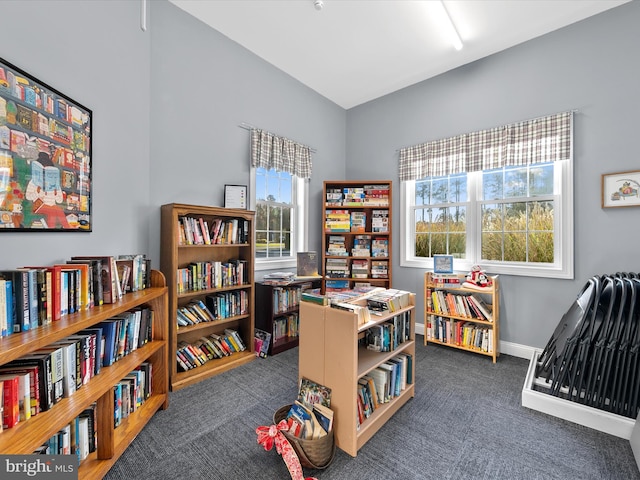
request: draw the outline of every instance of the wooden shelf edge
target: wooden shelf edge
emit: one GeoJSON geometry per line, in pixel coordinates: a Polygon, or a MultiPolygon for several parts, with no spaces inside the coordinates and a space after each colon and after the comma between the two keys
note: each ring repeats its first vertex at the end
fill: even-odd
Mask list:
{"type": "Polygon", "coordinates": [[[461,350],[466,351],[477,354],[479,354],[491,357],[495,357],[499,356],[499,352],[487,352],[477,349],[467,347],[449,343],[443,342],[433,339],[425,339],[426,343],[431,343],[461,350]]]}
{"type": "Polygon", "coordinates": [[[220,359],[211,360],[204,365],[190,370],[186,372],[178,372],[172,382],[172,390],[175,391],[199,382],[205,379],[227,371],[254,360],[257,358],[253,352],[244,351],[235,353],[231,356],[220,359]]]}
{"type": "Polygon", "coordinates": [[[182,335],[190,333],[196,330],[205,329],[231,323],[249,318],[250,314],[245,314],[232,317],[225,318],[214,320],[216,321],[202,322],[194,325],[177,327],[176,334],[178,337],[182,335]]]}

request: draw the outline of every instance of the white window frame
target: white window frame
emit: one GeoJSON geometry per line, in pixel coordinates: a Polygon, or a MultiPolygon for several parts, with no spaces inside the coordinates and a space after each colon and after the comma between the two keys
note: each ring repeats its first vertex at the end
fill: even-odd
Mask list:
{"type": "MultiPolygon", "coordinates": [[[[573,162],[573,159],[554,162],[554,242],[554,264],[540,264],[521,262],[486,261],[480,259],[481,206],[480,189],[482,172],[468,173],[469,191],[469,199],[467,211],[467,250],[465,259],[454,259],[454,271],[468,272],[473,264],[478,264],[491,274],[498,274],[567,279],[574,279],[574,255],[573,162]]],[[[401,182],[401,202],[400,229],[402,237],[400,244],[400,266],[407,267],[433,269],[433,259],[415,256],[415,180],[401,182]]],[[[539,197],[529,197],[534,200],[539,197]]]]}
{"type": "MultiPolygon", "coordinates": [[[[255,271],[287,269],[295,268],[297,263],[297,252],[306,251],[308,246],[308,222],[309,200],[309,180],[292,175],[293,179],[292,184],[292,199],[294,199],[293,210],[293,214],[291,220],[291,249],[289,257],[285,258],[261,258],[255,257],[255,271]]],[[[250,208],[255,212],[257,203],[256,198],[256,177],[257,167],[251,167],[250,176],[250,208]]],[[[255,228],[253,233],[255,245],[255,228]]]]}

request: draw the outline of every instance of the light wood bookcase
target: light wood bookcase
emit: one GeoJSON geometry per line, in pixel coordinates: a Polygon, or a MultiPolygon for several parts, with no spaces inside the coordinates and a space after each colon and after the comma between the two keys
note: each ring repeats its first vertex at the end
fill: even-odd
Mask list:
{"type": "Polygon", "coordinates": [[[10,362],[124,312],[142,306],[149,307],[153,312],[153,340],[120,359],[111,366],[105,367],[85,385],[68,398],[64,398],[47,411],[41,412],[30,419],[0,433],[0,451],[4,454],[29,454],[68,424],[93,403],[97,401],[97,450],[84,459],[78,468],[78,478],[91,480],[102,478],[157,411],[168,407],[168,367],[167,363],[168,313],[167,289],[164,276],[159,271],[151,270],[151,287],[124,295],[120,301],[65,316],[48,326],[10,335],[0,339],[0,365],[10,362]],[[150,362],[152,366],[152,395],[114,429],[114,385],[143,362],[150,362]]]}
{"type": "Polygon", "coordinates": [[[349,288],[353,288],[356,283],[368,283],[377,287],[391,288],[392,282],[392,182],[388,180],[361,180],[357,181],[324,181],[323,200],[324,204],[323,213],[322,270],[323,274],[322,291],[326,290],[327,282],[333,280],[343,280],[347,282],[349,288]],[[333,231],[328,228],[329,212],[335,210],[348,212],[349,217],[360,214],[365,216],[364,228],[357,230],[352,224],[348,231],[333,231]],[[364,255],[353,256],[353,247],[357,237],[363,235],[368,236],[372,245],[375,238],[381,241],[386,241],[386,255],[382,256],[364,255]],[[344,197],[340,202],[332,201],[332,191],[362,189],[364,193],[364,201],[359,204],[355,202],[349,202],[344,197]],[[333,261],[344,261],[349,268],[348,276],[343,278],[331,276],[327,266],[333,261]],[[345,255],[335,255],[335,252],[330,251],[331,237],[344,237],[345,255]],[[373,216],[377,211],[386,216],[387,229],[383,231],[375,231],[372,224],[373,216]],[[366,276],[359,278],[353,278],[353,268],[354,261],[367,261],[366,276]],[[371,188],[377,186],[387,190],[387,198],[378,198],[373,197],[379,189],[371,188]],[[386,275],[376,275],[376,264],[386,265],[386,275]],[[367,191],[373,192],[367,195],[367,191]]]}
{"type": "MultiPolygon", "coordinates": [[[[492,276],[492,286],[481,290],[459,286],[449,286],[439,283],[434,283],[433,272],[425,272],[424,279],[424,318],[425,324],[424,345],[431,343],[459,349],[491,357],[495,364],[499,355],[499,276],[492,276]],[[445,294],[480,297],[491,309],[492,322],[480,319],[473,315],[469,316],[458,313],[444,313],[437,311],[432,299],[433,291],[441,291],[445,294]],[[455,327],[449,329],[450,334],[448,338],[445,333],[436,333],[438,318],[442,319],[450,325],[453,323],[466,324],[482,329],[487,329],[491,333],[490,348],[487,352],[481,348],[458,341],[455,337],[455,327]],[[443,341],[440,337],[448,341],[443,341]]],[[[465,274],[457,275],[460,285],[464,282],[465,274]]]]}
{"type": "Polygon", "coordinates": [[[254,348],[254,222],[255,212],[246,210],[172,203],[161,206],[161,269],[166,276],[169,293],[169,350],[170,386],[174,391],[236,367],[255,359],[254,348]],[[225,262],[236,259],[246,261],[248,279],[246,283],[227,287],[189,291],[178,294],[177,270],[196,262],[225,262]],[[176,314],[178,307],[183,306],[194,300],[204,300],[206,295],[243,290],[247,293],[249,304],[249,313],[178,328],[176,314]],[[176,353],[178,343],[183,341],[190,343],[213,333],[220,334],[227,328],[238,331],[246,347],[246,351],[236,352],[227,357],[210,360],[205,364],[186,371],[178,371],[176,353]],[[228,220],[237,219],[248,221],[248,241],[244,243],[205,245],[184,245],[179,242],[179,222],[181,217],[202,218],[211,227],[216,219],[228,220]]]}
{"type": "Polygon", "coordinates": [[[407,353],[413,356],[411,377],[415,380],[415,295],[411,293],[411,306],[394,312],[372,317],[372,321],[360,326],[356,315],[351,312],[303,301],[300,307],[299,378],[304,377],[331,388],[331,408],[334,412],[334,433],[336,445],[351,456],[355,457],[359,449],[411,398],[415,396],[415,381],[388,403],[381,404],[357,429],[358,410],[357,403],[357,380],[399,353],[407,353]],[[358,341],[369,327],[386,321],[406,311],[410,312],[410,339],[391,352],[375,352],[358,346],[358,341]]]}

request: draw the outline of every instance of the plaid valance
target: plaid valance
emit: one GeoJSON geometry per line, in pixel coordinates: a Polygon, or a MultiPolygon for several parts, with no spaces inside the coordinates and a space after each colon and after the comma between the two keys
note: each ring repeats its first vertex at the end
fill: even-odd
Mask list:
{"type": "Polygon", "coordinates": [[[404,148],[399,151],[399,175],[401,181],[415,180],[433,176],[440,176],[464,172],[495,169],[504,166],[515,166],[556,161],[568,159],[572,156],[572,132],[573,112],[564,112],[553,115],[486,130],[461,135],[404,148]]]}
{"type": "Polygon", "coordinates": [[[293,141],[259,129],[251,129],[251,162],[253,167],[260,167],[280,171],[287,172],[302,178],[310,178],[312,170],[311,152],[311,148],[293,141]]]}

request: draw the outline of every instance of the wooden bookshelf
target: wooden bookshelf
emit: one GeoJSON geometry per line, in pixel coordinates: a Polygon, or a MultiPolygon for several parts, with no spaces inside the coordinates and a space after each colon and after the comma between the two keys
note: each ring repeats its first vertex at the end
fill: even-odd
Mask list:
{"type": "Polygon", "coordinates": [[[157,411],[168,407],[168,378],[167,351],[168,329],[168,298],[164,275],[158,271],[151,270],[151,287],[124,295],[118,302],[67,315],[47,326],[0,338],[0,365],[10,362],[124,312],[144,306],[153,310],[153,340],[120,359],[111,366],[105,367],[85,385],[70,396],[59,401],[49,410],[41,412],[30,419],[0,433],[0,450],[5,454],[30,454],[93,403],[97,402],[97,450],[84,459],[78,468],[78,479],[93,479],[102,478],[157,411]],[[131,413],[118,427],[114,429],[114,385],[143,362],[150,362],[152,366],[152,394],[136,411],[131,413]]]}
{"type": "Polygon", "coordinates": [[[323,306],[304,301],[300,304],[300,313],[299,378],[304,377],[331,388],[331,407],[334,412],[334,432],[336,445],[351,456],[355,457],[359,449],[411,398],[415,396],[415,382],[409,385],[397,396],[387,403],[381,404],[357,429],[357,385],[359,379],[400,353],[413,355],[412,376],[415,381],[415,295],[411,294],[410,306],[394,312],[387,312],[379,316],[373,316],[370,322],[359,326],[357,314],[328,306],[323,306]],[[387,321],[406,312],[410,314],[410,338],[393,351],[387,352],[376,352],[359,345],[359,340],[370,327],[387,321]]]}
{"type": "Polygon", "coordinates": [[[255,359],[253,342],[254,328],[254,220],[255,212],[246,210],[172,203],[161,206],[161,269],[167,278],[169,294],[169,359],[170,385],[172,390],[176,390],[244,364],[255,359]],[[222,334],[225,329],[233,329],[239,333],[246,347],[244,351],[233,353],[229,356],[210,360],[201,366],[185,371],[179,370],[176,358],[177,347],[179,342],[193,343],[202,337],[213,333],[222,334]],[[242,314],[189,326],[178,327],[176,313],[178,308],[196,300],[205,300],[206,295],[214,295],[226,292],[245,292],[248,300],[248,311],[242,314]],[[184,291],[179,293],[177,271],[194,263],[219,262],[228,262],[232,260],[243,261],[246,269],[246,280],[242,283],[218,287],[184,291]],[[240,243],[200,244],[185,244],[180,241],[180,222],[183,217],[203,219],[211,229],[216,220],[228,221],[234,219],[247,224],[246,240],[240,243]]]}
{"type": "Polygon", "coordinates": [[[499,276],[492,276],[492,285],[481,290],[462,286],[466,275],[455,275],[458,283],[449,283],[434,281],[434,272],[425,272],[424,279],[424,290],[425,326],[424,345],[431,343],[459,349],[491,357],[495,364],[499,355],[499,276]],[[464,298],[470,296],[478,298],[487,306],[491,317],[490,321],[474,313],[473,308],[466,307],[464,311],[460,308],[455,310],[451,308],[444,309],[436,305],[433,298],[433,292],[442,292],[441,298],[448,296],[464,298]],[[483,346],[473,343],[474,335],[486,331],[488,339],[483,346]],[[471,336],[467,335],[467,342],[461,338],[462,333],[456,336],[456,327],[462,327],[466,326],[471,336]]]}
{"type": "Polygon", "coordinates": [[[324,181],[323,202],[322,281],[322,291],[325,292],[335,282],[345,283],[346,288],[353,288],[356,283],[368,283],[373,286],[390,288],[392,284],[392,182],[388,180],[363,180],[359,181],[324,181]],[[366,244],[367,238],[369,242],[368,253],[366,248],[358,248],[358,245],[366,244]],[[348,270],[340,270],[344,264],[348,270]]]}
{"type": "Polygon", "coordinates": [[[256,312],[255,327],[272,334],[268,355],[274,355],[298,346],[299,342],[299,335],[295,332],[299,332],[299,307],[302,289],[320,288],[320,279],[317,280],[297,280],[284,285],[274,285],[260,282],[256,282],[256,304],[261,306],[256,312]],[[292,335],[285,335],[275,339],[276,327],[276,322],[284,320],[295,321],[297,327],[292,335]]]}

